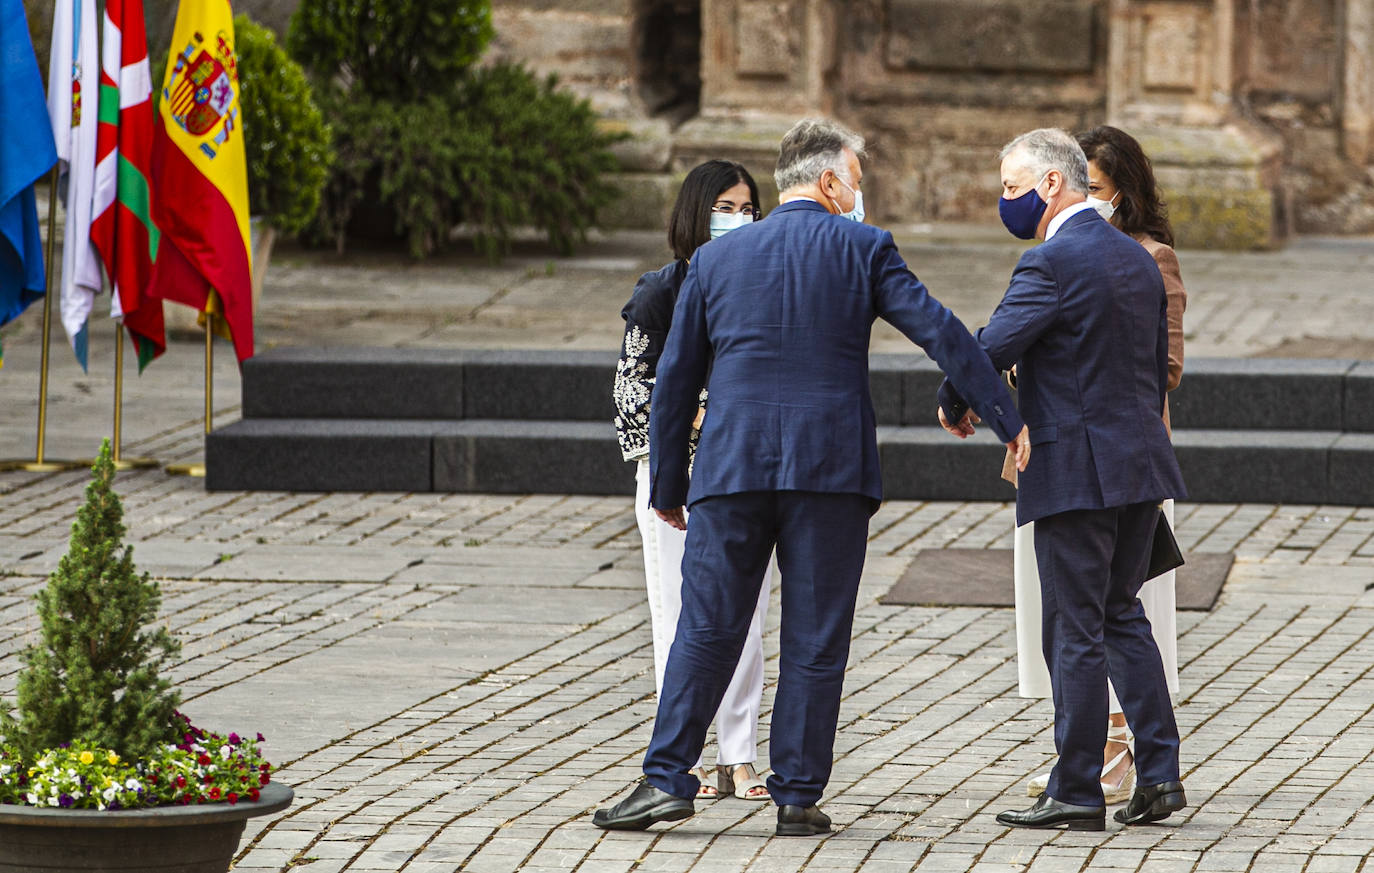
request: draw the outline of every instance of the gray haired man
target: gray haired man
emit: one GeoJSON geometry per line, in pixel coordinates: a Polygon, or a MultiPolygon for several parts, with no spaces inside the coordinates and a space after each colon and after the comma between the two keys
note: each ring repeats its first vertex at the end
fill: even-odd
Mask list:
{"type": "MultiPolygon", "coordinates": [[[[1032,808],[999,813],[998,822],[1015,827],[1104,830],[1106,806],[1099,775],[1107,721],[1107,681],[1110,677],[1133,733],[1140,784],[1114,819],[1130,826],[1162,820],[1187,805],[1179,767],[1179,737],[1159,652],[1137,595],[1145,579],[1161,499],[1186,496],[1182,478],[1162,419],[1169,341],[1164,289],[1159,269],[1144,247],[1106,222],[1085,200],[1089,182],[1087,160],[1073,137],[1060,129],[1038,129],[1017,137],[1002,150],[1000,216],[1012,235],[1046,241],[1022,255],[1004,297],[977,339],[999,370],[1017,366],[1019,400],[1035,446],[1036,465],[1018,479],[1017,524],[1035,523],[1034,542],[1041,589],[1043,649],[1049,667],[1055,712],[1055,743],[1060,756],[1044,793],[1032,808]]],[[[973,432],[957,386],[946,385],[940,389],[942,423],[957,436],[973,432]]]]}
{"type": "Polygon", "coordinates": [[[881,316],[926,350],[1024,466],[1030,451],[1027,433],[993,367],[966,329],[907,269],[887,232],[862,223],[862,138],[835,122],[815,118],[798,123],[783,139],[775,176],[783,202],[766,220],[737,230],[698,249],[680,290],[666,346],[659,363],[650,424],[652,505],[669,524],[684,527],[686,505],[692,506],[682,568],[682,612],[665,671],[654,732],[644,763],[645,780],[624,800],[593,818],[599,828],[638,829],[692,815],[698,779],[689,774],[741,650],[769,556],[776,550],[782,589],[779,677],[771,728],[769,793],[778,805],[777,834],[803,836],[829,832],[830,820],[816,806],[828,781],[857,591],[865,556],[868,520],[883,497],[867,364],[872,323],[881,316]],[[689,484],[687,441],[709,365],[710,403],[689,484]]]}

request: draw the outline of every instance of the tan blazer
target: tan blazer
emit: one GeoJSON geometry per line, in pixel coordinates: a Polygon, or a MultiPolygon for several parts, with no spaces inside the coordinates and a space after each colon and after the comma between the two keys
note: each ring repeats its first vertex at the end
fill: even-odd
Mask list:
{"type": "MultiPolygon", "coordinates": [[[[1153,257],[1162,275],[1166,294],[1168,330],[1168,361],[1166,391],[1173,391],[1181,381],[1184,362],[1184,342],[1183,315],[1186,308],[1187,296],[1182,280],[1178,259],[1173,249],[1165,244],[1143,234],[1134,237],[1153,257]]],[[[1166,428],[1171,431],[1168,403],[1166,398],[1163,417],[1166,428]]]]}
{"type": "MultiPolygon", "coordinates": [[[[1153,257],[1161,273],[1166,294],[1166,314],[1168,326],[1168,359],[1166,383],[1166,391],[1173,391],[1181,382],[1184,359],[1184,342],[1183,315],[1186,308],[1187,296],[1182,280],[1178,259],[1171,247],[1144,234],[1133,236],[1153,257]]],[[[1015,485],[1017,481],[1014,454],[1009,450],[1004,460],[1002,478],[1015,485]]],[[[1166,429],[1171,435],[1171,426],[1167,395],[1162,416],[1166,429]]]]}

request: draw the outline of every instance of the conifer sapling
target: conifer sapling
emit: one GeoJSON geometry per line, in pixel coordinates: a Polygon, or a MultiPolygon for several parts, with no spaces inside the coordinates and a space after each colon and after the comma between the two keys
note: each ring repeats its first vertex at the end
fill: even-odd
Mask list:
{"type": "Polygon", "coordinates": [[[92,478],[72,528],[69,548],[43,590],[35,595],[41,622],[41,643],[25,649],[17,690],[17,713],[0,714],[4,724],[0,729],[31,758],[43,750],[71,742],[114,750],[129,759],[147,755],[160,744],[179,740],[172,717],[180,696],[158,671],[179,653],[179,645],[164,626],[152,627],[160,605],[160,588],[146,573],[136,573],[130,547],[123,547],[122,503],[112,488],[115,471],[108,439],[94,464],[92,478]]]}

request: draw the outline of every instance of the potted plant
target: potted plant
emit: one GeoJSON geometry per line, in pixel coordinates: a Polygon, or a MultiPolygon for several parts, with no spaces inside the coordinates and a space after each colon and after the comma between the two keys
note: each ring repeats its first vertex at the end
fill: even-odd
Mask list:
{"type": "Polygon", "coordinates": [[[279,811],[291,804],[292,790],[271,780],[271,765],[261,757],[257,739],[203,732],[176,710],[180,695],[158,673],[180,650],[165,627],[153,626],[160,603],[159,585],[133,567],[132,549],[123,546],[122,504],[112,487],[115,471],[107,439],[93,467],[93,477],[73,526],[69,550],[37,596],[41,641],[25,649],[17,690],[17,708],[3,700],[0,709],[0,870],[144,870],[227,871],[248,817],[279,811]]]}

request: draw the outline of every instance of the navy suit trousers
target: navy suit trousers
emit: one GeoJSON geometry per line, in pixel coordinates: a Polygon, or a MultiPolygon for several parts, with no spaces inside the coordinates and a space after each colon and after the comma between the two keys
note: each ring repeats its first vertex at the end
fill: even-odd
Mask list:
{"type": "Polygon", "coordinates": [[[1035,543],[1042,595],[1043,647],[1050,673],[1055,716],[1055,739],[1059,760],[1052,772],[1046,792],[1055,799],[1070,804],[1101,806],[1104,802],[1100,778],[1108,718],[1107,681],[1109,676],[1134,736],[1138,785],[1152,785],[1179,779],[1179,737],[1160,656],[1138,595],[1146,571],[1158,509],[1152,502],[1098,510],[1075,510],[1048,516],[1035,521],[1035,543]]]}
{"type": "Polygon", "coordinates": [[[769,790],[776,804],[813,805],[820,799],[831,772],[833,747],[857,594],[873,502],[863,495],[796,491],[755,491],[705,498],[692,505],[682,567],[682,611],[668,659],[653,732],[643,767],[650,784],[677,797],[694,797],[699,781],[688,772],[703,745],[709,725],[720,704],[741,651],[769,558],[775,547],[781,580],[781,628],[779,676],[771,722],[769,790]]]}

